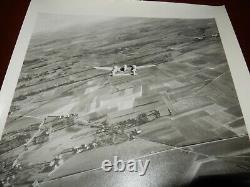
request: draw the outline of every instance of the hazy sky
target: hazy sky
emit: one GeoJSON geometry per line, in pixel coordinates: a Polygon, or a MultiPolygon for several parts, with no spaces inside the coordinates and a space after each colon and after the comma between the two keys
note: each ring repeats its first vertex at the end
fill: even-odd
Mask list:
{"type": "Polygon", "coordinates": [[[42,32],[46,32],[55,31],[68,27],[75,25],[81,24],[82,26],[86,25],[95,24],[102,21],[114,19],[113,17],[97,16],[74,15],[69,15],[49,14],[39,14],[38,16],[34,30],[34,33],[42,32]]]}

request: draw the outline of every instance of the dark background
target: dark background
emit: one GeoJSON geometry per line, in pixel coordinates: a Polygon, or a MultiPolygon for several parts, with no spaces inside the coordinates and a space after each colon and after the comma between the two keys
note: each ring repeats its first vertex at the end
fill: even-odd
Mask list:
{"type": "MultiPolygon", "coordinates": [[[[0,88],[1,86],[12,54],[23,20],[30,2],[30,0],[0,0],[0,43],[1,41],[0,48],[0,88]]],[[[250,16],[250,0],[161,0],[166,2],[189,3],[197,4],[218,5],[225,5],[232,23],[241,47],[246,61],[249,69],[250,69],[250,36],[249,38],[250,30],[249,22],[250,16]]]]}

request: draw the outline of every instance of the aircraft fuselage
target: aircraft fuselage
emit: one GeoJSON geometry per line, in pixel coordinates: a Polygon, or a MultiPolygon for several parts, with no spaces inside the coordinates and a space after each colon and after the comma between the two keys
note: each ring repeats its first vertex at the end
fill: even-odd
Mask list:
{"type": "Polygon", "coordinates": [[[132,65],[126,66],[128,65],[124,65],[120,67],[116,66],[114,66],[111,72],[111,76],[126,75],[136,75],[136,65],[132,65]]]}

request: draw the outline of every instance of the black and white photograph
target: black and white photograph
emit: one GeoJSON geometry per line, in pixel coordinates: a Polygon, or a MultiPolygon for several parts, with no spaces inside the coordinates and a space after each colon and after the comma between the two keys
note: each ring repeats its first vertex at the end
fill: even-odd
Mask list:
{"type": "Polygon", "coordinates": [[[3,186],[120,186],[189,186],[215,180],[220,176],[225,176],[232,180],[236,177],[250,181],[250,143],[241,109],[215,19],[188,19],[141,17],[124,17],[97,15],[70,15],[39,13],[36,22],[18,81],[0,144],[0,179],[3,186]],[[103,167],[105,159],[109,165],[108,170],[103,167]],[[114,165],[114,159],[119,159],[119,165],[114,165]],[[133,169],[128,167],[129,162],[133,169]]]}

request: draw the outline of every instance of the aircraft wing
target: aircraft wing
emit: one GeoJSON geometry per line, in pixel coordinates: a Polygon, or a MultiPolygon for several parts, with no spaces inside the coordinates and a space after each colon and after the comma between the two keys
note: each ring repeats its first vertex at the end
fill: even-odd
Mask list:
{"type": "Polygon", "coordinates": [[[156,66],[157,65],[145,65],[143,66],[137,66],[136,69],[141,69],[148,68],[156,66]]]}
{"type": "Polygon", "coordinates": [[[113,67],[93,67],[96,69],[101,70],[112,71],[113,67]]]}

